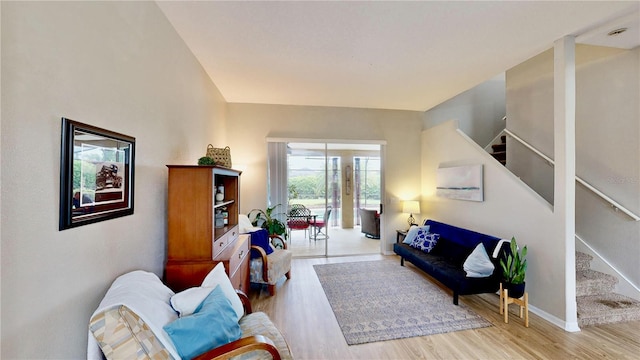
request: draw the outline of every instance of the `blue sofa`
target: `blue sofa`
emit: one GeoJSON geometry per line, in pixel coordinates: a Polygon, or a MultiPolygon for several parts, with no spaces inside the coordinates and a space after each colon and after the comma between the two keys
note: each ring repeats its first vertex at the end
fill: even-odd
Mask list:
{"type": "Polygon", "coordinates": [[[394,243],[394,252],[401,257],[401,266],[404,266],[404,260],[408,261],[453,291],[453,303],[458,306],[458,296],[485,293],[494,293],[498,291],[502,272],[498,260],[505,255],[505,251],[509,251],[509,243],[504,241],[496,259],[492,257],[495,247],[499,244],[501,239],[490,235],[483,234],[432,220],[428,220],[423,224],[430,226],[429,232],[440,234],[440,238],[431,252],[427,253],[403,243],[394,243]],[[463,267],[465,260],[481,241],[496,269],[491,276],[483,278],[475,278],[467,277],[463,267]]]}

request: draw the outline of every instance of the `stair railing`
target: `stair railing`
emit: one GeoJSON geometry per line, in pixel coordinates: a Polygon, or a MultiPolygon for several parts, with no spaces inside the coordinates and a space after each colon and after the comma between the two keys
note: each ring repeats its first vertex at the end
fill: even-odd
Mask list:
{"type": "MultiPolygon", "coordinates": [[[[640,217],[611,198],[587,182],[583,179],[576,175],[576,181],[581,184],[586,188],[607,202],[612,206],[615,211],[621,211],[635,221],[640,221],[640,217]]],[[[547,156],[531,145],[519,137],[509,130],[505,128],[503,132],[529,149],[537,155],[549,163],[549,165],[554,166],[555,164],[554,160],[547,156]]]]}

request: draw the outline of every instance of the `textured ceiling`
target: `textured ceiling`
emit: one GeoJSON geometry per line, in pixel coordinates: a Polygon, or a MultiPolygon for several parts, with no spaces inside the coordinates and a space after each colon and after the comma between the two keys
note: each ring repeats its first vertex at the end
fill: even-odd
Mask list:
{"type": "Polygon", "coordinates": [[[640,45],[640,30],[637,25],[639,2],[547,1],[395,2],[265,2],[164,1],[157,1],[158,5],[199,61],[228,102],[399,109],[424,111],[496,75],[553,46],[554,41],[566,35],[576,35],[580,41],[597,43],[601,45],[634,47],[640,45]],[[628,19],[630,30],[616,37],[615,44],[604,35],[621,19],[628,19]]]}

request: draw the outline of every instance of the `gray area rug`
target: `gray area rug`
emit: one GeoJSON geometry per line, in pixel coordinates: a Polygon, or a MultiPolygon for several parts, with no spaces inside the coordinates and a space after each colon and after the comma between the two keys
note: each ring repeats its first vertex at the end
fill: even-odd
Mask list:
{"type": "Polygon", "coordinates": [[[452,304],[452,296],[422,276],[407,268],[400,266],[399,261],[383,260],[332,264],[314,265],[315,270],[347,343],[351,345],[387,340],[429,335],[491,326],[491,323],[480,316],[461,303],[457,306],[452,304]]]}

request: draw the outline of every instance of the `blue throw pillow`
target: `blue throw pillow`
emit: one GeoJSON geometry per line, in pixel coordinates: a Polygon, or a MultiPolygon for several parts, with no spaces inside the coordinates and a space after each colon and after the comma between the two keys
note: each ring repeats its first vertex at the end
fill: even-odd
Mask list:
{"type": "Polygon", "coordinates": [[[238,321],[238,317],[231,304],[219,286],[216,286],[214,290],[208,295],[192,315],[179,318],[163,327],[171,339],[180,357],[184,359],[190,359],[212,349],[236,340],[240,338],[242,334],[238,321]]]}
{"type": "MultiPolygon", "coordinates": [[[[267,255],[272,254],[273,250],[270,245],[269,235],[266,229],[261,229],[250,233],[250,237],[251,245],[260,247],[264,250],[267,255]]],[[[260,253],[252,249],[251,254],[251,258],[257,258],[261,257],[260,253]]]]}
{"type": "Polygon", "coordinates": [[[434,233],[429,233],[428,231],[418,230],[416,237],[410,246],[421,250],[428,253],[435,247],[441,235],[434,233]]]}
{"type": "Polygon", "coordinates": [[[411,227],[407,233],[403,241],[404,244],[411,245],[411,243],[415,240],[417,233],[418,235],[418,230],[422,229],[423,230],[427,232],[430,230],[430,225],[425,225],[427,226],[411,226],[411,227]]]}

